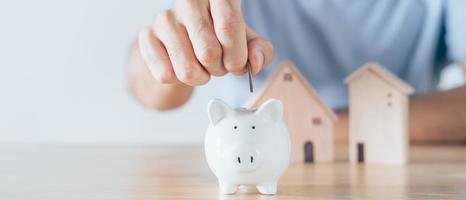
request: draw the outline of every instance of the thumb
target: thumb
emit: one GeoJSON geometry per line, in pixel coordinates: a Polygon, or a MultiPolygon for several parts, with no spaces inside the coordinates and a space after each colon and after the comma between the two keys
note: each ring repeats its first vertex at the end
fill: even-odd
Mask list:
{"type": "Polygon", "coordinates": [[[265,66],[270,63],[273,57],[274,53],[273,46],[271,42],[264,38],[256,32],[254,31],[249,27],[247,27],[246,31],[248,50],[248,56],[251,66],[251,70],[253,75],[254,75],[260,72],[263,68],[265,66]]]}

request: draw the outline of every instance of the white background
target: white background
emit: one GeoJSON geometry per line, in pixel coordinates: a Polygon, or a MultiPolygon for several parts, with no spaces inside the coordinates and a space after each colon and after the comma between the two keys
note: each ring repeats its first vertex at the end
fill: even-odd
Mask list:
{"type": "MultiPolygon", "coordinates": [[[[125,82],[125,65],[130,46],[141,28],[150,23],[161,9],[160,1],[148,0],[66,0],[44,0],[40,1],[28,0],[0,1],[0,142],[45,143],[178,143],[190,143],[201,142],[207,123],[205,108],[206,102],[212,97],[206,92],[216,86],[217,79],[198,90],[188,104],[182,108],[168,113],[160,113],[143,108],[127,93],[125,82]]],[[[461,70],[452,67],[447,74],[442,84],[442,88],[448,88],[464,79],[461,70]]]]}

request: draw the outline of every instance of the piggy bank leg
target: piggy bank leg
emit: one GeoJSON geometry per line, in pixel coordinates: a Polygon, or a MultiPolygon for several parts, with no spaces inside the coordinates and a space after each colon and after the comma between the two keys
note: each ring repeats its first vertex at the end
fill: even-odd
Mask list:
{"type": "Polygon", "coordinates": [[[223,194],[232,194],[236,192],[237,188],[237,186],[235,185],[230,184],[225,182],[219,181],[219,185],[220,193],[223,194]]]}
{"type": "Polygon", "coordinates": [[[271,182],[269,183],[261,184],[256,186],[258,190],[261,194],[276,194],[277,190],[277,183],[275,182],[271,182]]]}

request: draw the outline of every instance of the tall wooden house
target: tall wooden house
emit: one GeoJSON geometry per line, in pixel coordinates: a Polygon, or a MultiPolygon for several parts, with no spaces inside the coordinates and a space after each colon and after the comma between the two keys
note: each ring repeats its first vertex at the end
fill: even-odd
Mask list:
{"type": "Polygon", "coordinates": [[[351,162],[355,163],[359,162],[385,164],[403,164],[408,161],[409,143],[408,123],[409,95],[413,93],[414,89],[409,85],[387,70],[380,65],[375,63],[368,63],[363,66],[348,76],[345,81],[349,88],[349,157],[351,162]]]}

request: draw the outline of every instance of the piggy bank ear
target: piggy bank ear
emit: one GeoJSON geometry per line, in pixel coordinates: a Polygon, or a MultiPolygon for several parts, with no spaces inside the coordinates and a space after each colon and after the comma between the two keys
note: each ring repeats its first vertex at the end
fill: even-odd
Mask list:
{"type": "Polygon", "coordinates": [[[283,105],[280,100],[274,99],[269,99],[259,107],[255,114],[267,120],[276,121],[278,121],[282,119],[283,113],[283,105]]]}
{"type": "Polygon", "coordinates": [[[215,126],[218,122],[227,117],[232,111],[232,110],[226,103],[221,100],[217,99],[212,99],[208,104],[208,116],[211,124],[215,126]]]}

